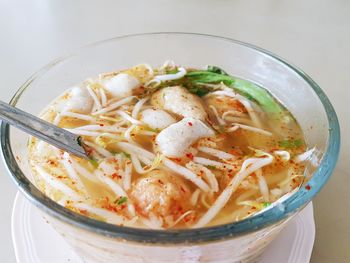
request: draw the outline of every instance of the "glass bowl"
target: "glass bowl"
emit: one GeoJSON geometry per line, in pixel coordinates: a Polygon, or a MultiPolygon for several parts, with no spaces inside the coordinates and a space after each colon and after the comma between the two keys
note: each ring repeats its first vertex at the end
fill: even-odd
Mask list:
{"type": "Polygon", "coordinates": [[[92,76],[96,76],[100,73],[126,68],[144,62],[156,66],[169,59],[173,60],[178,64],[194,67],[202,67],[208,64],[222,67],[232,75],[252,81],[270,90],[292,113],[300,123],[309,146],[315,146],[323,153],[320,165],[313,172],[311,179],[295,193],[278,205],[259,214],[238,222],[206,228],[168,231],[139,229],[117,226],[94,220],[75,213],[59,205],[40,192],[32,183],[32,177],[27,160],[27,135],[3,123],[1,125],[1,145],[3,156],[9,172],[21,191],[31,203],[39,208],[45,217],[59,233],[63,235],[85,262],[206,262],[210,261],[221,262],[245,262],[255,259],[293,216],[309,202],[325,184],[332,173],[337,160],[340,142],[340,136],[338,120],[330,101],[314,81],[302,71],[273,54],[254,46],[234,40],[215,36],[187,33],[151,33],[119,37],[89,45],[80,49],[72,54],[54,61],[33,75],[17,92],[11,100],[11,104],[33,114],[37,114],[50,102],[68,88],[92,76]]]}

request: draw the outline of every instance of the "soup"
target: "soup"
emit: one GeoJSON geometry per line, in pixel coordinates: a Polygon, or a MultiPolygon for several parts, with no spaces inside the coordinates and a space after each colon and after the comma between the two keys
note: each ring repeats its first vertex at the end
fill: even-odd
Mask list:
{"type": "Polygon", "coordinates": [[[86,160],[78,158],[35,138],[29,140],[29,160],[37,187],[52,199],[61,205],[85,216],[117,225],[154,229],[193,228],[222,224],[241,220],[270,208],[296,191],[304,181],[305,163],[313,160],[314,149],[307,149],[301,128],[291,114],[265,89],[251,82],[231,76],[218,67],[210,66],[203,70],[179,66],[167,61],[163,66],[154,68],[144,63],[125,70],[100,74],[97,78],[87,80],[65,92],[44,109],[40,117],[82,137],[91,159],[86,160]]]}

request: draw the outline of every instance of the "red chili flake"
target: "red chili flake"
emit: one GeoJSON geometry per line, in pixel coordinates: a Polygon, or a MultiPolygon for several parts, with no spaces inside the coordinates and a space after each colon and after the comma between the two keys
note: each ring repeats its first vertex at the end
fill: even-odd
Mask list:
{"type": "Polygon", "coordinates": [[[193,160],[194,157],[192,153],[187,153],[186,156],[188,158],[191,160],[193,160]]]}
{"type": "Polygon", "coordinates": [[[158,183],[163,185],[164,183],[159,179],[158,178],[158,183]]]}
{"type": "Polygon", "coordinates": [[[189,127],[190,126],[193,126],[192,122],[188,122],[189,127]]]}
{"type": "Polygon", "coordinates": [[[179,163],[183,160],[180,158],[169,158],[172,160],[178,163],[179,163]]]}
{"type": "Polygon", "coordinates": [[[120,206],[121,209],[125,209],[127,207],[126,204],[124,204],[120,206]]]}
{"type": "Polygon", "coordinates": [[[111,175],[112,179],[118,178],[121,179],[121,177],[118,173],[114,173],[111,175]]]}
{"type": "Polygon", "coordinates": [[[88,211],[87,210],[79,209],[79,212],[84,215],[87,216],[88,216],[88,211]]]}
{"type": "Polygon", "coordinates": [[[183,209],[180,205],[177,209],[178,212],[182,213],[183,209]]]}
{"type": "Polygon", "coordinates": [[[182,186],[180,187],[181,191],[185,193],[186,192],[184,188],[182,186]]]}
{"type": "Polygon", "coordinates": [[[105,125],[101,123],[101,124],[98,125],[102,127],[105,125]]]}
{"type": "Polygon", "coordinates": [[[306,190],[310,190],[311,188],[311,186],[310,185],[306,185],[305,188],[306,190]]]}
{"type": "Polygon", "coordinates": [[[183,221],[186,223],[191,222],[195,220],[195,216],[192,212],[192,214],[190,214],[184,217],[183,221]]]}
{"type": "Polygon", "coordinates": [[[50,159],[46,161],[48,162],[47,163],[53,166],[57,164],[56,163],[54,160],[50,159]]]}

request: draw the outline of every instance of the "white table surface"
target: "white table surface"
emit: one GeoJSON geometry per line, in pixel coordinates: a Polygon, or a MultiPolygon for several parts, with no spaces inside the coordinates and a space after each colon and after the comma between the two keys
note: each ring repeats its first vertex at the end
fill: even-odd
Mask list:
{"type": "MultiPolygon", "coordinates": [[[[164,0],[130,1],[48,0],[0,0],[0,99],[8,101],[16,90],[31,74],[54,58],[88,43],[130,33],[164,31],[179,31],[196,32],[219,35],[233,38],[257,45],[276,53],[303,69],[317,82],[330,98],[338,114],[342,131],[342,146],[340,158],[334,174],[327,185],[315,200],[316,239],[311,262],[321,263],[326,262],[339,263],[350,262],[350,218],[349,203],[350,171],[345,160],[350,157],[350,136],[349,113],[350,86],[350,1],[344,0],[325,1],[321,0],[278,0],[241,1],[215,0],[164,0]]],[[[1,161],[0,166],[0,261],[8,263],[15,262],[11,238],[10,224],[12,204],[16,190],[1,161]]]]}

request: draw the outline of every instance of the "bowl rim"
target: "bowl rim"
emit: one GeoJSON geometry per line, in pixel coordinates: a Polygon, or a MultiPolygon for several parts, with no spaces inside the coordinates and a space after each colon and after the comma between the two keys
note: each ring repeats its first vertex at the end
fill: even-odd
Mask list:
{"type": "Polygon", "coordinates": [[[151,32],[145,33],[124,35],[88,44],[67,55],[53,61],[35,73],[22,85],[11,99],[10,104],[15,106],[23,93],[30,85],[35,80],[59,63],[68,59],[81,50],[114,41],[130,38],[156,35],[191,36],[215,39],[240,45],[274,59],[283,64],[299,75],[315,92],[322,104],[327,115],[329,129],[327,147],[320,164],[306,186],[302,186],[296,193],[282,202],[280,206],[275,206],[266,211],[237,222],[214,226],[195,229],[163,230],[154,230],[117,226],[83,216],[61,206],[46,196],[29,181],[19,167],[12,151],[10,140],[10,126],[3,122],[1,123],[0,136],[2,155],[8,171],[20,190],[31,203],[55,218],[71,225],[109,237],[122,239],[133,242],[170,244],[183,243],[198,243],[233,238],[250,233],[277,223],[304,207],[323,187],[332,173],[338,158],[340,146],[340,130],[337,116],[331,103],[323,91],[309,76],[300,69],[276,55],[260,47],[230,38],[200,33],[180,32],[151,32]]]}

